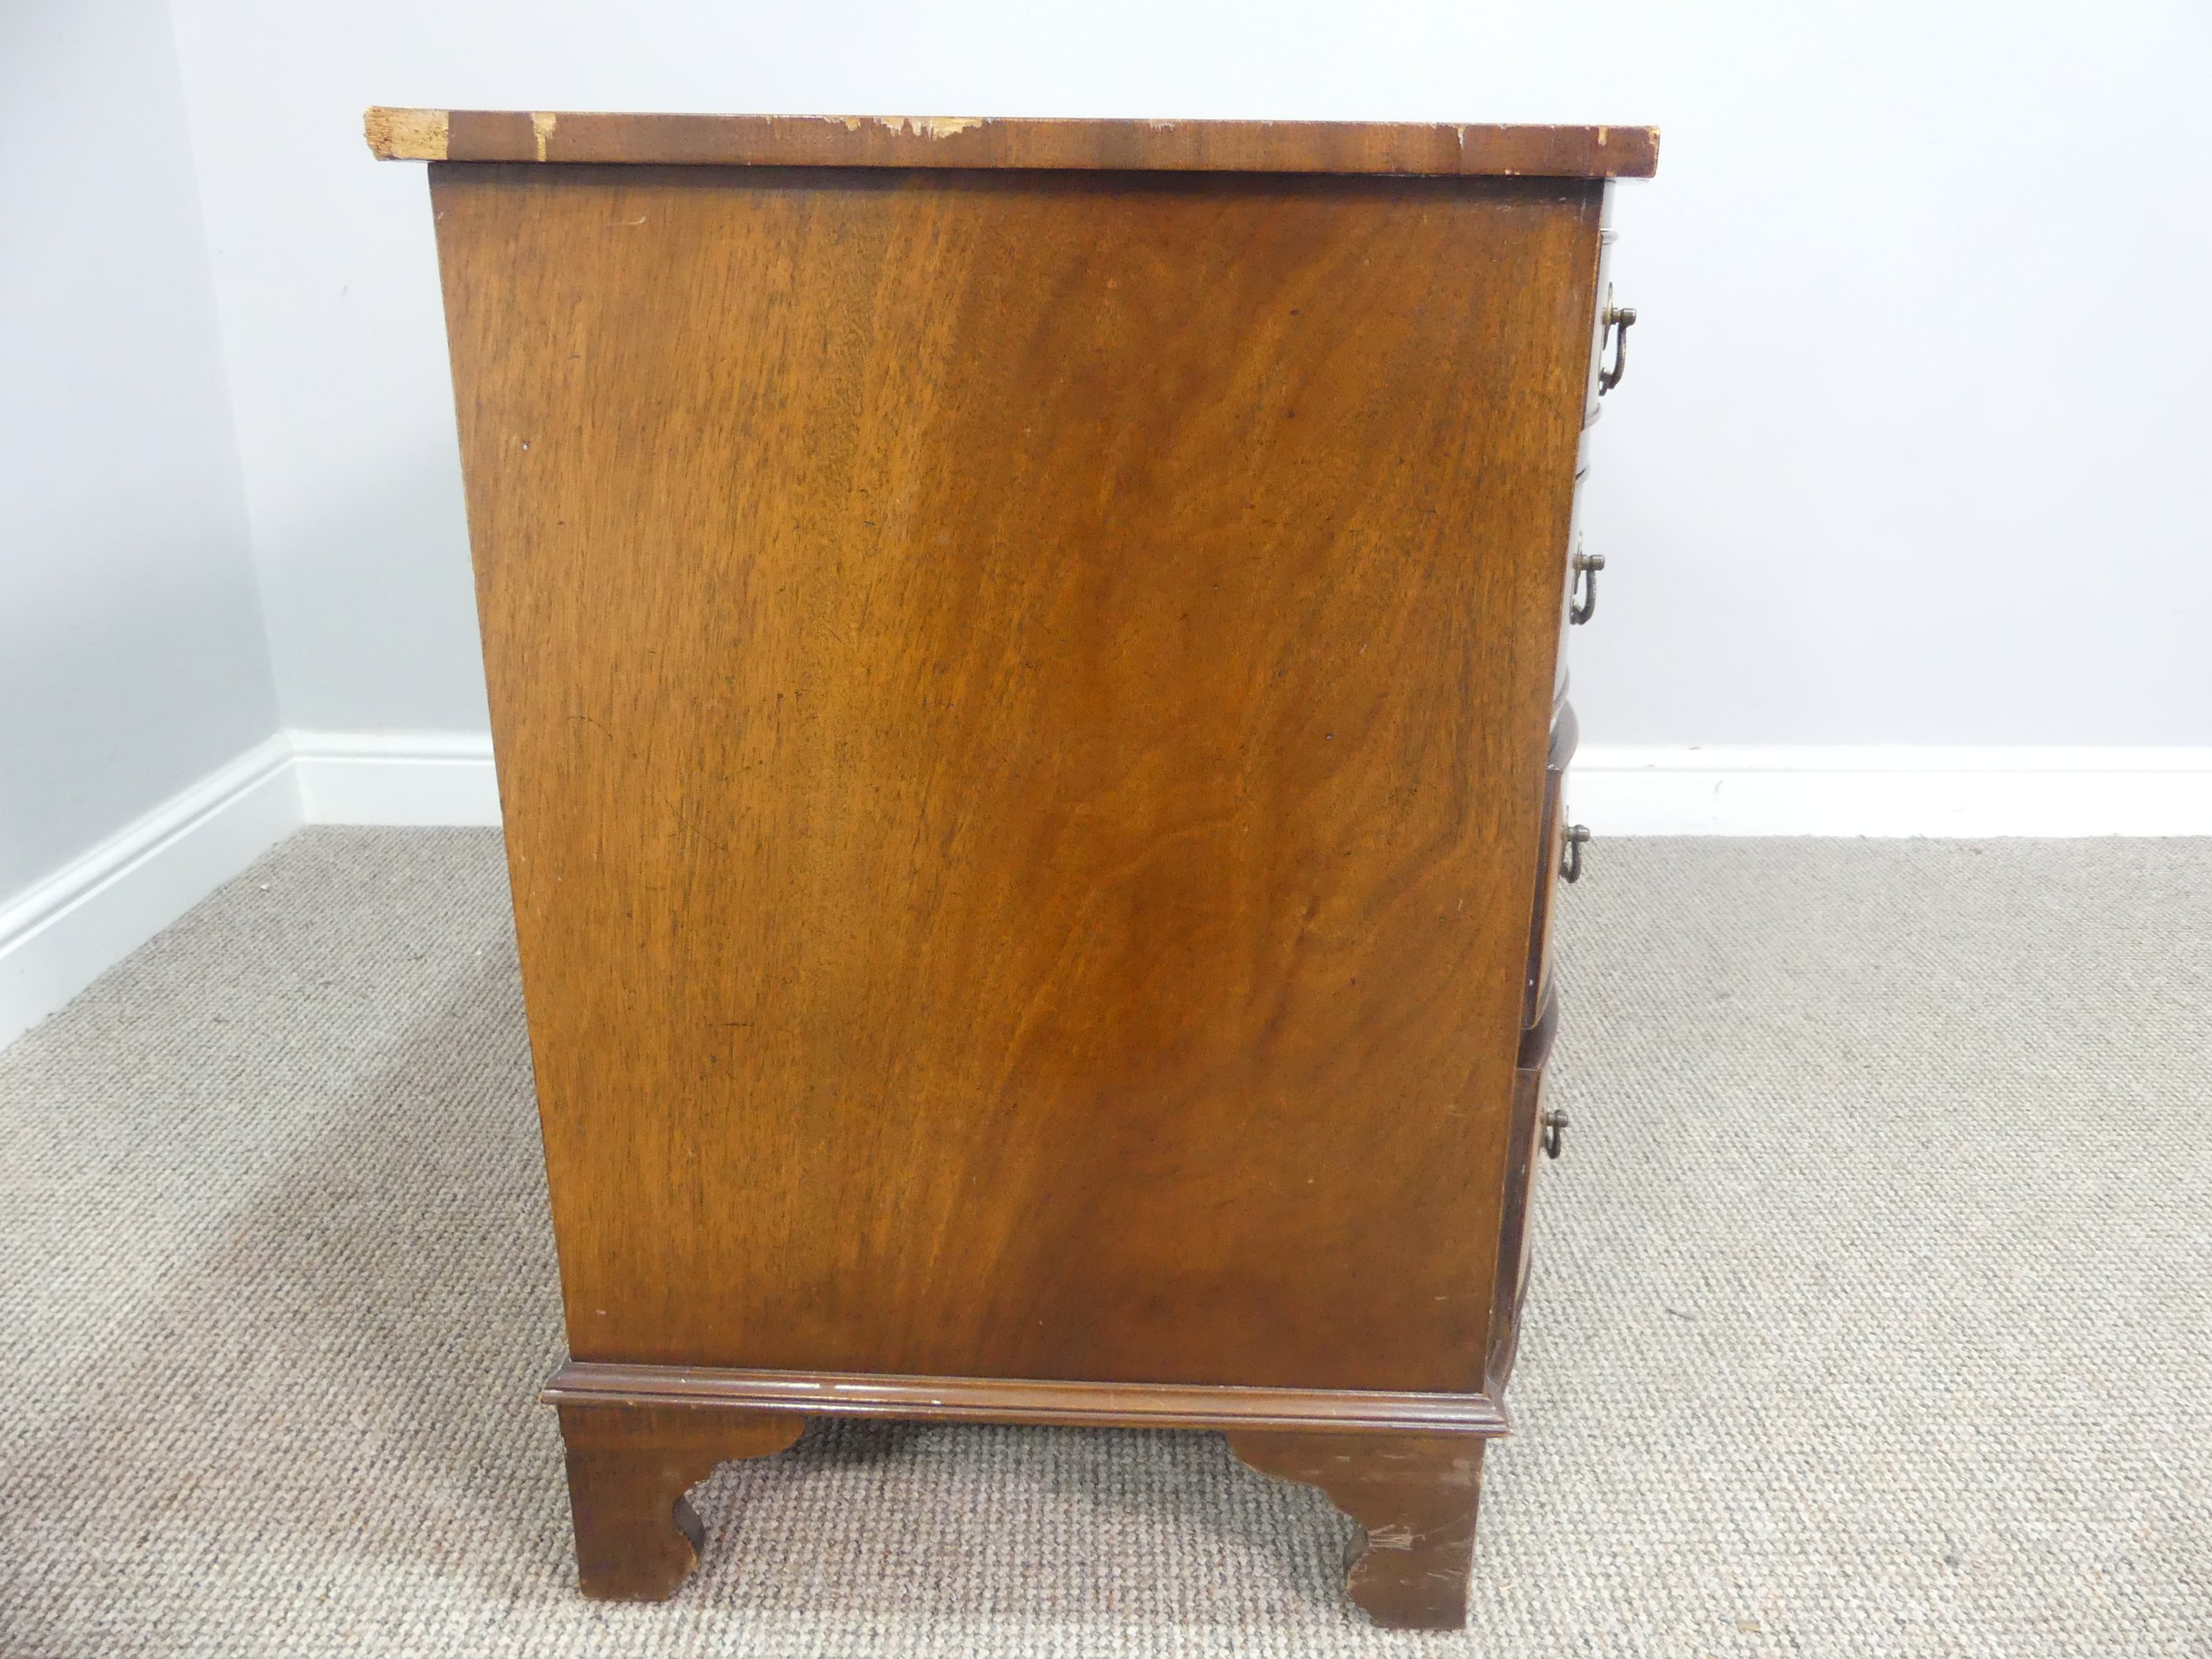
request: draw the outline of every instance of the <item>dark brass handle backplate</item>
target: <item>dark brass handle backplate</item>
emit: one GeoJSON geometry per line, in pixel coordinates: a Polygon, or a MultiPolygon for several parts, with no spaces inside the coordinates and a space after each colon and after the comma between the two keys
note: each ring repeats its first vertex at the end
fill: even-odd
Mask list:
{"type": "Polygon", "coordinates": [[[1582,870],[1582,849],[1592,840],[1592,833],[1586,826],[1576,825],[1569,826],[1564,837],[1564,847],[1560,875],[1562,879],[1571,884],[1578,881],[1582,870]]]}
{"type": "Polygon", "coordinates": [[[1596,603],[1596,574],[1605,568],[1606,561],[1603,554],[1590,554],[1578,551],[1573,561],[1574,586],[1569,615],[1570,622],[1576,625],[1586,623],[1594,613],[1596,603]]]}
{"type": "Polygon", "coordinates": [[[1606,330],[1612,334],[1614,346],[1614,363],[1609,369],[1601,367],[1599,377],[1599,396],[1603,396],[1617,386],[1624,372],[1626,332],[1637,321],[1637,311],[1632,308],[1616,307],[1609,303],[1604,320],[1606,330]]]}
{"type": "Polygon", "coordinates": [[[1542,1127],[1541,1145],[1548,1158],[1555,1160],[1560,1156],[1564,1130],[1569,1125],[1569,1118],[1563,1110],[1555,1109],[1545,1113],[1541,1120],[1542,1127]]]}

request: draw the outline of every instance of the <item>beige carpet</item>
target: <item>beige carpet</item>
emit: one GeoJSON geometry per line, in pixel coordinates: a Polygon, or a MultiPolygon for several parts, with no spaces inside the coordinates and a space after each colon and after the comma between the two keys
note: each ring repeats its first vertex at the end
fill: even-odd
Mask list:
{"type": "Polygon", "coordinates": [[[1569,1002],[1557,1079],[1575,1124],[1540,1187],[1533,1306],[1514,1397],[1521,1431],[1492,1455],[1470,1632],[1438,1638],[1378,1633],[1341,1601],[1335,1565],[1346,1528],[1317,1496],[1236,1468],[1210,1435],[889,1426],[818,1428],[794,1455],[726,1470],[699,1494],[710,1558],[673,1603],[610,1609],[575,1597],[552,1416],[532,1399],[563,1347],[499,849],[488,833],[314,831],[292,841],[0,1058],[0,1655],[2212,1655],[2212,843],[1607,842],[1564,908],[1569,1002]]]}

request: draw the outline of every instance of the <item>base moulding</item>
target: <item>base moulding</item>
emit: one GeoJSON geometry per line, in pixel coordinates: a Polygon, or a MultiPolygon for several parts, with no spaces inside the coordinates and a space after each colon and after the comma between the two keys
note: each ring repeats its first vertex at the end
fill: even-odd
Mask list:
{"type": "Polygon", "coordinates": [[[1487,1394],[1208,1385],[1039,1380],[707,1368],[571,1361],[550,1379],[541,1398],[556,1406],[619,1405],[637,1407],[722,1406],[742,1409],[927,1420],[1233,1430],[1265,1429],[1500,1436],[1510,1430],[1505,1409],[1487,1394]]]}

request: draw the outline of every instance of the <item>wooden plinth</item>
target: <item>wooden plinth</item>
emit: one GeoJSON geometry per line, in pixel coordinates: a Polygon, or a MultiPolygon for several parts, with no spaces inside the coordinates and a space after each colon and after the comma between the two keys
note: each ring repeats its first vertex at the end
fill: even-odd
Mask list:
{"type": "Polygon", "coordinates": [[[809,1413],[956,1421],[1225,1429],[1231,1451],[1243,1463],[1272,1478],[1316,1486],[1363,1530],[1346,1563],[1348,1594],[1382,1627],[1448,1630],[1463,1624],[1485,1438],[1504,1431],[1503,1416],[1486,1396],[1356,1395],[1347,1391],[1162,1388],[974,1379],[877,1379],[571,1363],[549,1383],[544,1397],[560,1409],[582,1593],[595,1599],[657,1601],[672,1595],[699,1561],[704,1530],[684,1494],[723,1462],[770,1455],[795,1443],[809,1413]]]}

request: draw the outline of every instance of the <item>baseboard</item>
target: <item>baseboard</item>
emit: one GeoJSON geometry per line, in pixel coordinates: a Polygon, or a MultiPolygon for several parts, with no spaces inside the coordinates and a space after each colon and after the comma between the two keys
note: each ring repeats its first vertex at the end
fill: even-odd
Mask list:
{"type": "Polygon", "coordinates": [[[280,733],[210,774],[0,907],[0,1045],[4,1045],[67,1002],[97,977],[296,829],[303,822],[288,738],[280,733]]]}
{"type": "Polygon", "coordinates": [[[1601,835],[1839,836],[1961,838],[2212,835],[2212,748],[1649,747],[1585,746],[1575,757],[1567,786],[1570,815],[1601,835]]]}
{"type": "MultiPolygon", "coordinates": [[[[1570,813],[1600,834],[1932,837],[2212,835],[2212,749],[1649,748],[1587,746],[1578,754],[1569,780],[1570,813]]],[[[349,733],[297,731],[271,737],[0,907],[0,1045],[14,1039],[303,824],[497,826],[501,818],[489,739],[480,734],[436,733],[349,733]]]]}
{"type": "Polygon", "coordinates": [[[318,825],[443,826],[497,826],[502,820],[489,735],[437,732],[371,733],[296,731],[289,734],[304,822],[318,825]]]}
{"type": "MultiPolygon", "coordinates": [[[[1571,807],[1594,829],[1615,834],[1924,837],[2212,835],[2212,748],[1981,748],[1915,746],[1634,747],[1584,746],[1574,759],[1569,787],[1571,807]]],[[[305,821],[311,824],[497,826],[502,820],[488,735],[441,733],[292,733],[305,821]]]]}
{"type": "Polygon", "coordinates": [[[0,1046],[61,1008],[96,978],[303,825],[497,826],[501,818],[488,737],[443,733],[360,733],[280,732],[181,792],[67,865],[0,904],[0,1046]]]}

